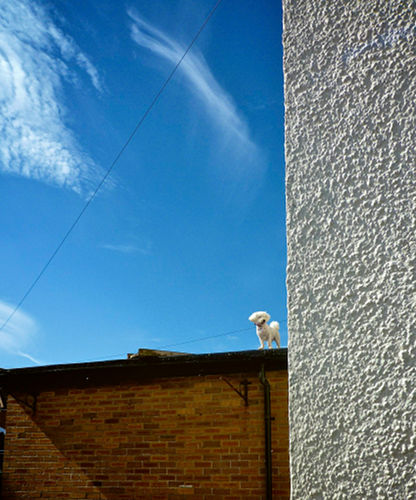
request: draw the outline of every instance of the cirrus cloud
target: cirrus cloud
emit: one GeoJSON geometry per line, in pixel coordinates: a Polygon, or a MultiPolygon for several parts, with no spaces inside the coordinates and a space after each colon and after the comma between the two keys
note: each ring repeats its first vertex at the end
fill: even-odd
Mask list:
{"type": "Polygon", "coordinates": [[[96,178],[98,168],[90,157],[83,151],[65,120],[67,111],[63,101],[63,82],[74,84],[84,73],[97,91],[101,91],[102,87],[98,71],[73,40],[56,26],[46,8],[37,3],[26,0],[0,0],[0,127],[2,139],[0,143],[0,170],[7,173],[36,179],[80,192],[96,178]]]}
{"type": "Polygon", "coordinates": [[[151,244],[147,243],[141,246],[135,244],[127,243],[125,244],[104,244],[100,245],[101,248],[112,251],[124,254],[134,254],[138,253],[144,255],[151,255],[151,244]]]}
{"type": "MultiPolygon", "coordinates": [[[[180,64],[179,70],[184,77],[188,87],[203,106],[217,133],[217,140],[222,141],[221,154],[228,151],[234,161],[229,162],[227,168],[236,180],[245,180],[253,174],[259,177],[264,171],[265,165],[263,155],[256,143],[252,139],[247,121],[237,107],[232,97],[218,82],[201,52],[194,45],[180,64]],[[232,163],[239,166],[237,170],[231,167],[232,163]]],[[[131,37],[137,45],[150,51],[155,55],[169,63],[171,67],[175,66],[184,54],[186,47],[182,45],[171,37],[145,20],[137,11],[131,9],[127,12],[131,20],[131,37]]]]}
{"type": "MultiPolygon", "coordinates": [[[[15,312],[12,318],[8,322],[0,331],[0,350],[1,350],[24,357],[36,364],[40,364],[41,363],[28,353],[24,352],[32,342],[37,330],[37,326],[35,320],[25,313],[20,310],[15,312]]],[[[0,300],[0,326],[3,325],[14,311],[14,307],[6,302],[0,300]]]]}

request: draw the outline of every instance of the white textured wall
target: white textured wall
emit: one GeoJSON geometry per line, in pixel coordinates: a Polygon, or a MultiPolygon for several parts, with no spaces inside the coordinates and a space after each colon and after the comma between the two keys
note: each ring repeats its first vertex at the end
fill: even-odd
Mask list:
{"type": "Polygon", "coordinates": [[[284,0],[284,51],[286,127],[289,343],[291,473],[293,499],[416,499],[416,124],[416,5],[415,1],[363,0],[284,0]]]}

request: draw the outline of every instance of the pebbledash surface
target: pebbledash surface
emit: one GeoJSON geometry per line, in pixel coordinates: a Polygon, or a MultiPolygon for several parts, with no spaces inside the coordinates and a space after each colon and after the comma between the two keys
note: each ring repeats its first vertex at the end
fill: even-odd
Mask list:
{"type": "Polygon", "coordinates": [[[6,433],[2,485],[2,498],[8,500],[19,498],[120,499],[173,499],[188,496],[198,499],[285,499],[290,497],[288,441],[287,349],[194,355],[175,353],[169,357],[154,352],[124,360],[5,370],[0,371],[0,384],[3,400],[7,402],[6,433]]]}

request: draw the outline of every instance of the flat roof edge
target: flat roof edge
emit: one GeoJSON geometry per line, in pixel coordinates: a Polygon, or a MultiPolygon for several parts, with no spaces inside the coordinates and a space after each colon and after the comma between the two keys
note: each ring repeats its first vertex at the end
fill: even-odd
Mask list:
{"type": "Polygon", "coordinates": [[[169,357],[149,356],[111,361],[69,364],[52,365],[4,370],[0,371],[0,386],[8,392],[39,392],[52,388],[64,388],[121,384],[126,381],[142,381],[150,379],[169,377],[204,375],[219,373],[254,372],[260,369],[263,364],[268,371],[287,370],[287,348],[279,349],[240,351],[204,354],[184,354],[169,357]]]}

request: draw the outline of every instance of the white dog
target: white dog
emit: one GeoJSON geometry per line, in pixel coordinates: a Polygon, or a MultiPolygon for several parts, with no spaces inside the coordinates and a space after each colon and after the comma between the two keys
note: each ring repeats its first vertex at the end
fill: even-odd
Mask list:
{"type": "Polygon", "coordinates": [[[260,341],[260,345],[259,349],[264,349],[264,343],[267,342],[268,348],[272,348],[272,343],[274,340],[278,348],[280,348],[279,323],[276,321],[271,322],[270,325],[266,323],[272,318],[267,312],[263,311],[257,311],[250,315],[248,319],[256,325],[256,332],[258,337],[260,341]]]}

